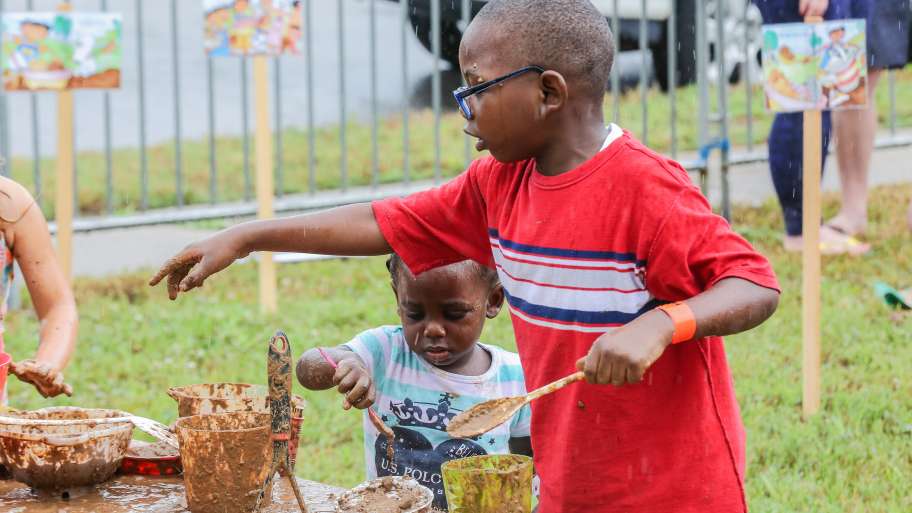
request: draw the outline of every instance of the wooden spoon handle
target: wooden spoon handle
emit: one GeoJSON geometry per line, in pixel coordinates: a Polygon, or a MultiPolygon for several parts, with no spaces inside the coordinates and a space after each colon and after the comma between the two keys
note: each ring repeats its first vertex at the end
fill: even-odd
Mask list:
{"type": "Polygon", "coordinates": [[[585,374],[581,371],[577,372],[541,387],[527,394],[526,398],[527,402],[538,398],[542,396],[553,392],[571,383],[585,379],[585,374]]]}

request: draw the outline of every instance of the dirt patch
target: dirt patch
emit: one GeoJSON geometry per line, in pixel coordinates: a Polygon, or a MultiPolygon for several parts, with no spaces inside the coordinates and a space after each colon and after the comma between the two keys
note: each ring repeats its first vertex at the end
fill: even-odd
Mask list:
{"type": "Polygon", "coordinates": [[[525,397],[505,397],[478,404],[453,418],[447,426],[447,431],[453,438],[468,438],[482,434],[510,419],[525,401],[525,397]]]}

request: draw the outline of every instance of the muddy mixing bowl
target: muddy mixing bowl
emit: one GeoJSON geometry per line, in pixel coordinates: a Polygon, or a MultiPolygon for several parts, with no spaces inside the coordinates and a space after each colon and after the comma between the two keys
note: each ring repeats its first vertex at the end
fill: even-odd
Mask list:
{"type": "Polygon", "coordinates": [[[342,494],[337,500],[337,506],[336,513],[427,513],[431,511],[432,504],[434,497],[433,491],[419,483],[411,477],[393,476],[385,476],[362,484],[342,494]]]}
{"type": "Polygon", "coordinates": [[[119,413],[112,410],[87,410],[79,408],[48,408],[0,418],[0,464],[6,466],[14,479],[36,489],[58,491],[98,484],[110,478],[118,468],[130,442],[133,426],[130,422],[96,425],[86,421],[92,418],[115,417],[119,413]],[[13,424],[3,420],[8,417],[34,420],[29,425],[13,424]],[[52,425],[42,424],[42,420],[72,420],[72,424],[52,425]]]}
{"type": "MultiPolygon", "coordinates": [[[[188,507],[194,513],[219,513],[252,511],[256,502],[257,495],[269,472],[272,461],[272,447],[270,442],[271,418],[269,414],[244,412],[190,416],[178,419],[175,426],[179,443],[188,507]]],[[[271,498],[271,489],[265,496],[264,505],[268,505],[271,498]]]]}
{"type": "MultiPolygon", "coordinates": [[[[242,412],[268,413],[268,390],[266,386],[241,383],[205,383],[168,388],[168,395],[178,403],[178,416],[183,417],[215,413],[242,412]]],[[[292,469],[295,467],[300,432],[306,403],[302,397],[294,395],[292,399],[292,430],[289,445],[292,469]]]]}

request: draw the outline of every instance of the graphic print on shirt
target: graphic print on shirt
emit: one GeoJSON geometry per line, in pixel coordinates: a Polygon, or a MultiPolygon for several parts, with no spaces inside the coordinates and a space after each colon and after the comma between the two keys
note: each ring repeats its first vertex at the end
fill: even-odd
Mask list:
{"type": "MultiPolygon", "coordinates": [[[[488,443],[493,446],[496,442],[483,435],[472,439],[449,439],[435,447],[417,428],[446,432],[446,424],[462,410],[451,408],[452,394],[442,393],[437,404],[422,402],[415,402],[408,398],[399,403],[391,403],[390,408],[398,425],[392,427],[395,434],[394,447],[395,451],[394,462],[387,460],[387,438],[380,434],[375,441],[375,463],[378,477],[388,475],[409,475],[434,492],[434,507],[445,510],[447,507],[440,467],[446,461],[479,455],[488,454],[481,444],[488,443]]],[[[383,422],[388,422],[388,418],[382,418],[383,422]]]]}
{"type": "Polygon", "coordinates": [[[531,324],[556,329],[590,333],[601,333],[629,322],[655,306],[652,296],[646,289],[644,279],[645,261],[639,260],[631,253],[573,250],[529,245],[499,237],[498,230],[491,228],[489,234],[492,251],[500,280],[504,287],[511,313],[531,324]]]}

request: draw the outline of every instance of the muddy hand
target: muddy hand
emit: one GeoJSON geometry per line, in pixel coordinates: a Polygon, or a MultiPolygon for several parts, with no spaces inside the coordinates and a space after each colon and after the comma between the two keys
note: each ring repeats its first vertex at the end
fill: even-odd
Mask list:
{"type": "Polygon", "coordinates": [[[337,386],[339,392],[344,395],[343,408],[348,411],[352,406],[358,409],[365,409],[373,405],[376,399],[376,392],[371,375],[359,362],[352,358],[343,360],[339,363],[332,380],[337,386]]]}
{"type": "Polygon", "coordinates": [[[149,286],[154,286],[167,276],[168,297],[173,300],[177,298],[178,294],[202,286],[206,278],[220,271],[232,263],[237,259],[246,256],[239,248],[239,239],[234,230],[228,229],[201,241],[191,244],[166,262],[149,282],[149,286]]]}
{"type": "Polygon", "coordinates": [[[62,372],[57,371],[49,364],[30,359],[19,362],[11,362],[10,371],[21,381],[32,384],[45,398],[58,396],[62,393],[72,397],[72,387],[64,382],[64,377],[62,372]]]}
{"type": "Polygon", "coordinates": [[[636,320],[600,336],[592,346],[587,356],[577,361],[577,369],[585,372],[586,380],[593,384],[610,384],[616,386],[639,383],[648,369],[663,353],[671,341],[674,329],[674,325],[668,316],[662,312],[654,311],[643,315],[636,320]]]}

